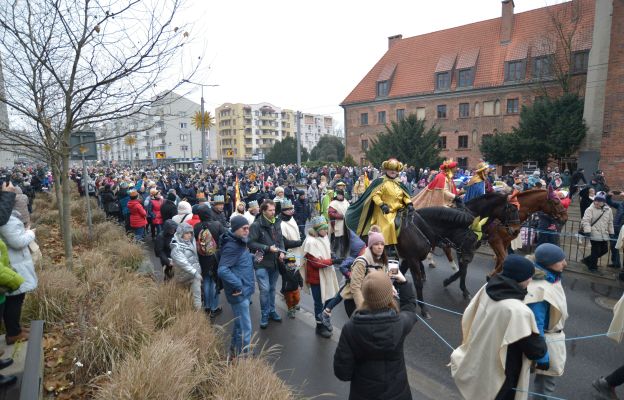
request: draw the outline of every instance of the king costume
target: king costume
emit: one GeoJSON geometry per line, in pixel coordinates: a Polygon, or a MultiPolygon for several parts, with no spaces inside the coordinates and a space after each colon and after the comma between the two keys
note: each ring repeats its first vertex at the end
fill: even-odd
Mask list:
{"type": "Polygon", "coordinates": [[[440,167],[440,171],[429,184],[426,188],[416,195],[413,200],[413,205],[415,209],[425,208],[426,207],[445,206],[450,207],[453,201],[458,194],[457,189],[453,180],[454,173],[458,163],[449,160],[444,162],[440,167]]]}

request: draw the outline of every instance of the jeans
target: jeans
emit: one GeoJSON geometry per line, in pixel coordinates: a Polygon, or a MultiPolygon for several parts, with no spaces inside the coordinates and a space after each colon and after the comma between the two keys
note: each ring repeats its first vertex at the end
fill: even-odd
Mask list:
{"type": "Polygon", "coordinates": [[[138,241],[142,241],[144,240],[145,232],[145,227],[142,227],[138,228],[134,228],[135,239],[138,241]]]}
{"type": "Polygon", "coordinates": [[[216,310],[219,306],[219,296],[216,288],[216,284],[214,280],[209,276],[205,276],[203,282],[202,282],[204,298],[204,308],[208,311],[212,311],[216,310]]]}
{"type": "Polygon", "coordinates": [[[6,296],[6,300],[4,304],[3,317],[6,330],[6,337],[16,336],[21,333],[21,327],[20,323],[21,317],[22,307],[25,297],[25,293],[20,294],[12,296],[6,296]]]}
{"type": "Polygon", "coordinates": [[[318,316],[323,310],[323,304],[321,294],[321,289],[320,285],[310,284],[311,293],[314,301],[314,315],[317,322],[317,323],[321,322],[318,320],[318,316]]]}
{"type": "Polygon", "coordinates": [[[276,284],[279,274],[278,270],[275,268],[258,268],[256,271],[256,277],[259,289],[259,294],[261,310],[261,316],[267,318],[271,313],[275,312],[275,300],[276,284]]]}
{"type": "Polygon", "coordinates": [[[618,232],[617,234],[610,235],[611,241],[610,240],[611,259],[611,263],[615,265],[616,267],[621,268],[620,251],[620,250],[615,248],[615,246],[617,242],[619,232],[616,228],[615,232],[618,232]]]}
{"type": "Polygon", "coordinates": [[[339,291],[335,296],[335,297],[331,299],[326,302],[324,308],[326,309],[333,310],[343,299],[341,295],[341,291],[339,291]]]}
{"type": "Polygon", "coordinates": [[[252,326],[249,307],[250,305],[250,299],[246,298],[242,302],[235,304],[231,304],[232,309],[235,319],[233,325],[232,337],[230,350],[236,354],[243,352],[248,352],[252,334],[252,326]]]}
{"type": "MultiPolygon", "coordinates": [[[[536,374],[534,382],[534,392],[539,394],[546,395],[550,395],[554,394],[556,384],[555,377],[541,374],[536,374]]],[[[545,397],[539,396],[533,396],[533,399],[540,400],[545,397]]]]}

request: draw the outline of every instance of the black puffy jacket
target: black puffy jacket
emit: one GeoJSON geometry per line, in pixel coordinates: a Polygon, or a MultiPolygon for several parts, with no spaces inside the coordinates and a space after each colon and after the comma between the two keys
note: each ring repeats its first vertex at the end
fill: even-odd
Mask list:
{"type": "Polygon", "coordinates": [[[379,399],[390,400],[406,400],[412,398],[406,370],[403,349],[403,345],[405,338],[410,332],[416,320],[416,305],[413,285],[409,282],[402,284],[395,285],[400,295],[401,312],[397,314],[394,310],[388,309],[377,311],[357,311],[343,328],[334,357],[334,373],[337,378],[344,381],[351,381],[349,400],[379,399]]]}

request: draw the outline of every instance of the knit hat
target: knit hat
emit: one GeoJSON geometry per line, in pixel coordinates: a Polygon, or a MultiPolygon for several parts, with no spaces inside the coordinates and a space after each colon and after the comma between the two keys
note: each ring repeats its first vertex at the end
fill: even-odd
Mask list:
{"type": "Polygon", "coordinates": [[[258,202],[255,200],[248,202],[248,209],[257,208],[259,208],[258,202]]]}
{"type": "Polygon", "coordinates": [[[171,192],[167,194],[167,200],[171,201],[175,201],[176,199],[176,194],[171,192]]]}
{"type": "Polygon", "coordinates": [[[362,309],[377,310],[385,308],[389,308],[393,300],[393,288],[391,280],[386,274],[381,271],[374,271],[367,274],[362,283],[361,289],[364,300],[362,309]]]}
{"type": "Polygon", "coordinates": [[[502,275],[511,279],[515,280],[517,282],[521,282],[525,281],[533,276],[535,268],[532,262],[526,258],[519,255],[511,254],[506,257],[503,263],[503,270],[502,275]]]}
{"type": "Polygon", "coordinates": [[[535,262],[541,266],[546,268],[561,261],[565,259],[565,254],[561,248],[553,244],[549,243],[543,243],[536,248],[535,253],[535,262]]]}
{"type": "Polygon", "coordinates": [[[594,201],[597,201],[606,202],[606,193],[603,191],[599,191],[601,192],[597,192],[594,198],[594,201]]]}
{"type": "Polygon", "coordinates": [[[290,200],[288,199],[286,199],[281,202],[281,211],[282,211],[295,208],[294,207],[294,206],[290,200]]]}
{"type": "Polygon", "coordinates": [[[385,240],[380,228],[376,225],[372,225],[369,231],[368,236],[368,247],[372,247],[375,244],[380,242],[385,245],[385,240]]]}
{"type": "Polygon", "coordinates": [[[324,216],[320,215],[315,217],[314,217],[311,222],[312,228],[317,232],[324,229],[326,230],[328,229],[328,225],[326,220],[324,216]]]}
{"type": "Polygon", "coordinates": [[[150,191],[150,195],[153,196],[157,195],[158,194],[158,190],[154,188],[155,189],[151,189],[150,191]]]}
{"type": "Polygon", "coordinates": [[[230,221],[230,227],[232,232],[236,231],[242,227],[249,224],[248,220],[244,217],[240,215],[238,215],[233,217],[230,221]]]}
{"type": "Polygon", "coordinates": [[[284,193],[284,188],[280,186],[279,186],[275,188],[275,192],[276,194],[280,193],[284,193]]]}
{"type": "Polygon", "coordinates": [[[138,192],[134,189],[129,192],[129,194],[130,198],[134,199],[138,198],[138,192]]]}
{"type": "Polygon", "coordinates": [[[192,213],[192,209],[191,204],[185,201],[180,201],[177,208],[178,214],[190,214],[192,213]]]}
{"type": "Polygon", "coordinates": [[[284,261],[287,264],[292,263],[296,263],[296,258],[295,254],[289,251],[285,254],[284,261]]]}

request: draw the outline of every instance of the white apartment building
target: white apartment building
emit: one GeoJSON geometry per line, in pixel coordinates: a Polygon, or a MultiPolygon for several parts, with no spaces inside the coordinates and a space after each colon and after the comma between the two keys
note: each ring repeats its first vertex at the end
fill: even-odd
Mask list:
{"type": "Polygon", "coordinates": [[[323,115],[306,113],[302,113],[300,122],[301,126],[300,135],[302,148],[306,148],[310,152],[316,145],[319,141],[321,137],[325,135],[336,136],[342,140],[343,138],[340,131],[334,128],[334,122],[332,117],[327,115],[323,115]]]}
{"type": "MultiPolygon", "coordinates": [[[[136,130],[141,132],[131,135],[136,136],[136,143],[130,146],[125,138],[119,138],[104,142],[99,145],[100,161],[115,161],[126,163],[131,161],[136,165],[153,165],[194,159],[201,162],[201,132],[192,125],[192,118],[201,108],[199,104],[175,93],[171,93],[154,103],[150,109],[129,118],[107,124],[102,128],[101,137],[115,137],[127,132],[136,130]],[[110,151],[106,151],[108,143],[110,151]]],[[[207,153],[210,160],[217,160],[216,128],[212,127],[207,134],[207,153]]]]}

